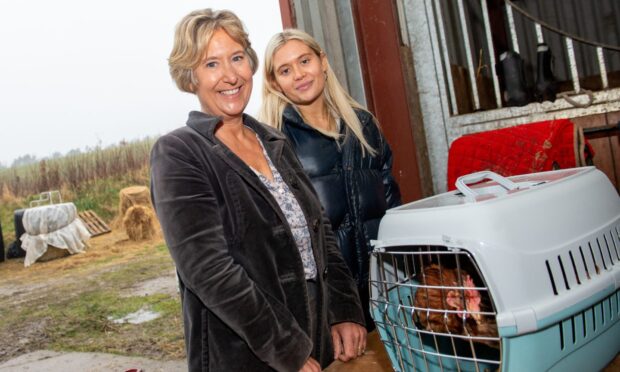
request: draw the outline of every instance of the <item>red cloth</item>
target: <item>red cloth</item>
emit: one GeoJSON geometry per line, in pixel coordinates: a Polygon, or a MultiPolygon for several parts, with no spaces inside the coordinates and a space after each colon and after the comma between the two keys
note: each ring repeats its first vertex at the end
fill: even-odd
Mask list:
{"type": "Polygon", "coordinates": [[[467,135],[458,138],[450,146],[448,161],[448,190],[454,190],[456,179],[460,176],[484,170],[489,170],[504,176],[532,173],[557,169],[569,168],[586,165],[586,158],[594,154],[592,149],[584,138],[582,129],[576,126],[568,119],[556,119],[467,135]]]}

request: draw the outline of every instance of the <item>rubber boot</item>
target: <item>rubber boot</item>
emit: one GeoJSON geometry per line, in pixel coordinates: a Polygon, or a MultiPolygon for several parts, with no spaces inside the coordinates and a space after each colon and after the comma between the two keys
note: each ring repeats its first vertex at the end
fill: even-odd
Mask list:
{"type": "Polygon", "coordinates": [[[523,61],[521,57],[517,52],[507,51],[500,55],[498,74],[503,77],[503,96],[507,106],[523,106],[531,102],[530,94],[526,82],[523,61]]]}
{"type": "Polygon", "coordinates": [[[552,54],[547,44],[542,43],[537,46],[537,74],[534,94],[535,98],[538,102],[549,101],[553,101],[556,99],[557,87],[557,83],[552,71],[552,54]]]}

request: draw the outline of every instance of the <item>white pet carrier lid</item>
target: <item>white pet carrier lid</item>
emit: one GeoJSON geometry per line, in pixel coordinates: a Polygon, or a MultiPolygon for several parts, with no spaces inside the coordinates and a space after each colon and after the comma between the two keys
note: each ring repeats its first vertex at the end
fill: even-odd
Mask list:
{"type": "Polygon", "coordinates": [[[610,223],[620,215],[620,198],[606,176],[594,167],[584,167],[522,175],[505,178],[492,172],[481,172],[461,177],[457,181],[458,190],[441,194],[388,210],[381,223],[379,231],[378,246],[400,244],[402,240],[413,242],[434,240],[434,243],[445,244],[445,240],[464,240],[484,244],[500,244],[506,246],[517,246],[521,249],[536,250],[540,247],[548,248],[563,243],[571,237],[575,238],[579,231],[588,231],[610,223]],[[492,179],[473,185],[469,183],[492,179]]]}

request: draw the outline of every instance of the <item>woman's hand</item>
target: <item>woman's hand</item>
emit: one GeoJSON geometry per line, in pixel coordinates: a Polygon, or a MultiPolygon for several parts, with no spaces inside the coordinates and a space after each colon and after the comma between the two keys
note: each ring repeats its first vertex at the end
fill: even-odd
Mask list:
{"type": "Polygon", "coordinates": [[[304,365],[300,370],[300,372],[319,372],[321,371],[321,367],[319,363],[314,359],[310,356],[304,365]]]}
{"type": "Polygon", "coordinates": [[[354,359],[364,354],[366,347],[367,332],[365,328],[357,323],[349,322],[337,323],[331,327],[331,332],[334,348],[334,359],[338,359],[343,362],[346,362],[354,359]]]}

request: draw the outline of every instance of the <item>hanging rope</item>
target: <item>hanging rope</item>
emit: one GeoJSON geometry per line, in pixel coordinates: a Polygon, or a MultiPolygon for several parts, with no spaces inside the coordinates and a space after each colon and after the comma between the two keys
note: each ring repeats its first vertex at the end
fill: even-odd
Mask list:
{"type": "Polygon", "coordinates": [[[549,30],[566,37],[579,42],[596,47],[600,47],[606,49],[615,51],[620,53],[620,46],[597,42],[589,40],[573,34],[567,32],[553,26],[541,20],[525,10],[518,6],[514,4],[512,0],[503,0],[515,10],[527,18],[536,23],[549,30]]]}
{"type": "Polygon", "coordinates": [[[570,104],[578,108],[586,108],[590,106],[594,103],[594,95],[592,91],[581,88],[581,92],[577,93],[573,91],[571,92],[563,92],[558,94],[558,97],[566,100],[570,104]],[[574,99],[571,98],[571,95],[575,95],[581,93],[586,94],[588,100],[584,103],[580,103],[574,99]]]}

